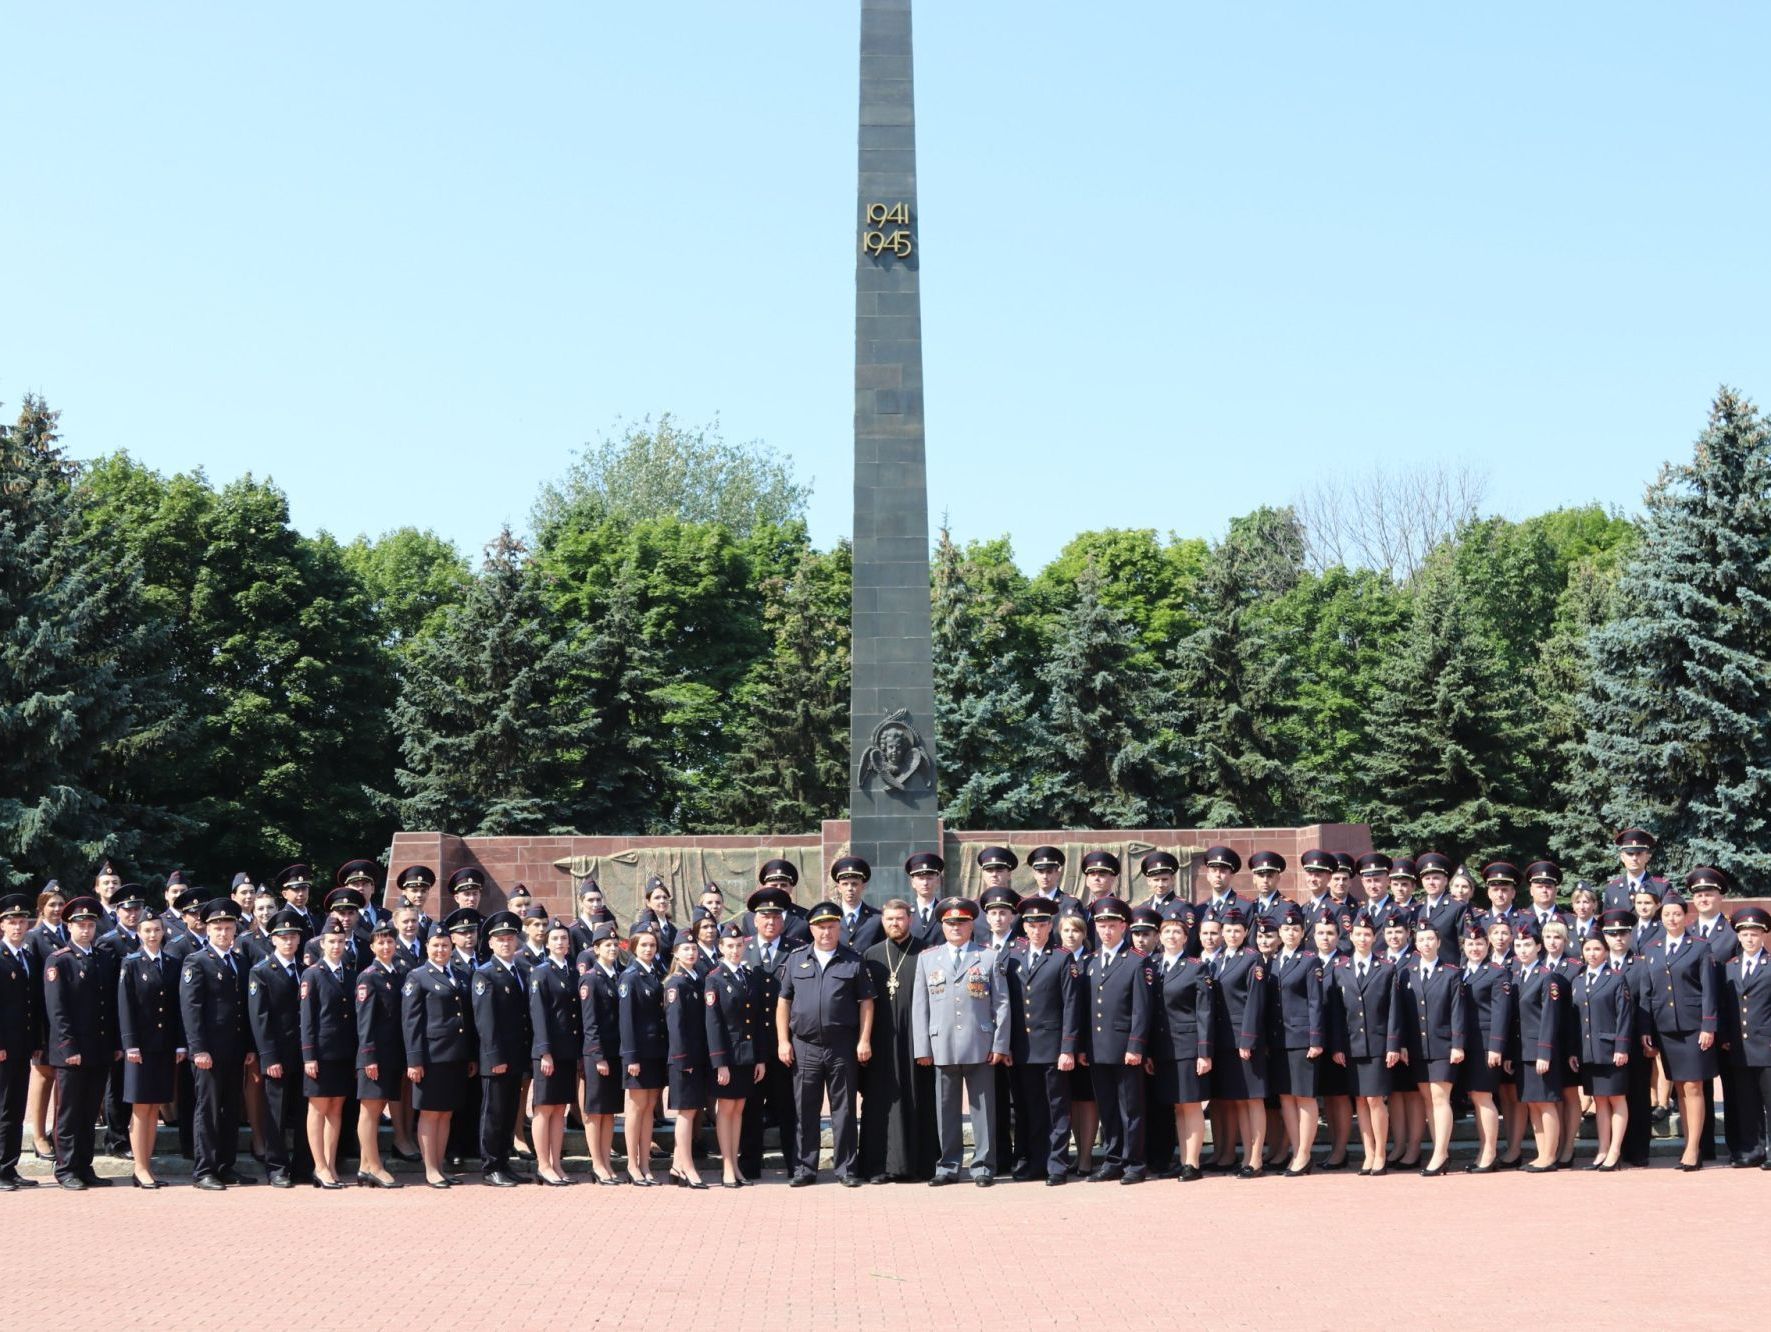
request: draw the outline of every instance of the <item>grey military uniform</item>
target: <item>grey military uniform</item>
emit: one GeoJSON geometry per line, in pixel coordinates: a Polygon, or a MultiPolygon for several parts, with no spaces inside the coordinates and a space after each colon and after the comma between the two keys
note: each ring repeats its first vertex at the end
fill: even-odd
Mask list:
{"type": "Polygon", "coordinates": [[[936,1168],[937,1176],[957,1176],[963,1152],[962,1092],[969,1101],[974,1139],[971,1173],[974,1178],[991,1177],[995,1168],[992,1142],[995,1078],[988,1061],[993,1053],[1006,1055],[1010,1049],[1008,985],[998,966],[997,955],[969,941],[958,953],[944,942],[919,953],[915,988],[912,997],[912,1043],[915,1058],[931,1058],[935,1068],[936,1112],[941,1155],[936,1168]]]}

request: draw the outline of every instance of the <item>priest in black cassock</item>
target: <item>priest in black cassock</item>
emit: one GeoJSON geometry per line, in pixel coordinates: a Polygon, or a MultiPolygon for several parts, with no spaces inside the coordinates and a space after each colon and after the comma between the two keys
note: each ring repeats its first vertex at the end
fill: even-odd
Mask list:
{"type": "Polygon", "coordinates": [[[933,1066],[917,1066],[912,1050],[911,1000],[918,955],[926,946],[911,934],[911,908],[905,900],[893,899],[884,905],[881,920],[886,937],[863,954],[876,994],[872,1060],[862,1067],[859,1173],[874,1183],[931,1178],[938,1157],[933,1066]]]}

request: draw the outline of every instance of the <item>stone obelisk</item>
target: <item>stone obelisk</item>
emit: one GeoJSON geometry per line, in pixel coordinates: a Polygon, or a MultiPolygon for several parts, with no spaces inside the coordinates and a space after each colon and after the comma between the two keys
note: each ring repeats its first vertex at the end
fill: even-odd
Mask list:
{"type": "Polygon", "coordinates": [[[851,850],[875,867],[868,896],[876,900],[909,892],[902,863],[915,850],[939,850],[932,675],[929,550],[919,284],[921,245],[917,210],[911,0],[861,0],[857,242],[851,738],[851,850]]]}

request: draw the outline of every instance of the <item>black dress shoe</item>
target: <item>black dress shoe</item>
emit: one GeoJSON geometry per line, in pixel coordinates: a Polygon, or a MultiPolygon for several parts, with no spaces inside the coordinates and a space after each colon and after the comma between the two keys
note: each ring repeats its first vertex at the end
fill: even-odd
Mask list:
{"type": "Polygon", "coordinates": [[[447,1174],[444,1176],[450,1185],[455,1186],[461,1186],[464,1182],[464,1176],[457,1174],[447,1174]]]}
{"type": "Polygon", "coordinates": [[[801,1170],[795,1172],[789,1182],[789,1186],[795,1188],[810,1186],[816,1182],[816,1175],[808,1171],[801,1170]]]}
{"type": "Polygon", "coordinates": [[[288,1189],[294,1187],[294,1182],[287,1172],[277,1171],[271,1174],[268,1181],[273,1188],[288,1189]]]}
{"type": "Polygon", "coordinates": [[[1048,1187],[1063,1186],[1067,1181],[1067,1176],[1063,1174],[1050,1174],[1046,1177],[1045,1182],[1048,1187]]]}
{"type": "Polygon", "coordinates": [[[1525,1163],[1520,1168],[1523,1173],[1538,1173],[1543,1174],[1554,1173],[1559,1169],[1555,1163],[1540,1166],[1534,1163],[1525,1163]]]}
{"type": "Polygon", "coordinates": [[[427,1179],[425,1182],[428,1186],[434,1189],[450,1189],[452,1186],[447,1177],[443,1177],[436,1180],[431,1180],[427,1179]]]}
{"type": "Polygon", "coordinates": [[[1086,1177],[1091,1182],[1109,1182],[1119,1179],[1124,1173],[1121,1168],[1111,1165],[1102,1165],[1086,1177]]]}
{"type": "Polygon", "coordinates": [[[1323,1160],[1316,1168],[1321,1171],[1330,1172],[1346,1169],[1350,1163],[1348,1158],[1343,1157],[1340,1161],[1323,1160]]]}
{"type": "Polygon", "coordinates": [[[84,1191],[89,1187],[83,1179],[70,1176],[58,1180],[59,1186],[70,1191],[84,1191]]]}
{"type": "Polygon", "coordinates": [[[1388,1165],[1371,1170],[1369,1173],[1373,1178],[1386,1176],[1388,1172],[1388,1165]]]}
{"type": "Polygon", "coordinates": [[[1146,1171],[1139,1169],[1128,1169],[1120,1176],[1119,1183],[1123,1186],[1141,1184],[1147,1177],[1146,1171]]]}
{"type": "Polygon", "coordinates": [[[988,1188],[992,1186],[994,1182],[994,1177],[990,1174],[982,1174],[974,1177],[973,1182],[977,1188],[988,1188]]]}
{"type": "Polygon", "coordinates": [[[941,1187],[957,1182],[957,1177],[953,1175],[937,1173],[928,1180],[928,1187],[941,1187]]]}
{"type": "Polygon", "coordinates": [[[81,1176],[88,1188],[107,1188],[111,1186],[111,1182],[109,1178],[99,1176],[91,1171],[81,1176]]]}
{"type": "Polygon", "coordinates": [[[1310,1164],[1307,1164],[1298,1169],[1293,1169],[1287,1168],[1282,1174],[1282,1178],[1301,1178],[1312,1174],[1312,1168],[1310,1164]]]}
{"type": "Polygon", "coordinates": [[[891,1177],[883,1173],[873,1175],[868,1182],[875,1185],[883,1185],[891,1182],[891,1177]]]}
{"type": "Polygon", "coordinates": [[[865,1182],[858,1174],[849,1174],[839,1177],[839,1182],[843,1187],[854,1188],[862,1187],[865,1182]]]}
{"type": "Polygon", "coordinates": [[[483,1179],[486,1184],[497,1187],[518,1187],[520,1183],[515,1177],[503,1171],[495,1170],[484,1175],[483,1179]]]}
{"type": "Polygon", "coordinates": [[[1017,1182],[1030,1182],[1038,1176],[1032,1167],[1023,1165],[1011,1172],[1011,1179],[1017,1182]]]}
{"type": "Polygon", "coordinates": [[[1487,1174],[1496,1173],[1499,1167],[1497,1163],[1491,1163],[1487,1166],[1471,1163],[1465,1167],[1465,1173],[1474,1174],[1487,1174]]]}
{"type": "Polygon", "coordinates": [[[1236,1178],[1246,1180],[1263,1178],[1265,1174],[1265,1167],[1257,1168],[1245,1165],[1236,1171],[1236,1178]]]}
{"type": "Polygon", "coordinates": [[[1184,1164],[1179,1167],[1178,1179],[1181,1183],[1196,1182],[1203,1178],[1204,1173],[1201,1168],[1184,1164]]]}
{"type": "Polygon", "coordinates": [[[198,1178],[193,1181],[195,1188],[205,1191],[225,1191],[227,1186],[218,1177],[211,1175],[207,1175],[198,1178]]]}
{"type": "Polygon", "coordinates": [[[727,1181],[721,1180],[721,1187],[727,1189],[742,1189],[744,1186],[742,1181],[735,1180],[731,1181],[727,1181]]]}
{"type": "Polygon", "coordinates": [[[254,1185],[257,1181],[255,1176],[248,1174],[243,1174],[231,1167],[224,1167],[216,1173],[224,1184],[232,1186],[254,1185]]]}

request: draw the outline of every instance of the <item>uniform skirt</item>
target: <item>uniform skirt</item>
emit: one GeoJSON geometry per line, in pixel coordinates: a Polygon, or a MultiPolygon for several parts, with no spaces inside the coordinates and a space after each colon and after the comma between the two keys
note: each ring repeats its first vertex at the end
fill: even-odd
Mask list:
{"type": "Polygon", "coordinates": [[[1208,1099],[1210,1093],[1208,1088],[1209,1076],[1201,1077],[1197,1072],[1197,1060],[1164,1060],[1156,1062],[1151,1096],[1157,1103],[1172,1106],[1198,1103],[1208,1099]]]}
{"type": "Polygon", "coordinates": [[[1487,1051],[1479,1049],[1467,1051],[1463,1064],[1457,1066],[1457,1085],[1459,1090],[1465,1093],[1484,1093],[1492,1095],[1498,1090],[1504,1075],[1502,1067],[1489,1067],[1487,1051]]]}
{"type": "Polygon", "coordinates": [[[708,1102],[708,1071],[705,1065],[690,1066],[672,1059],[669,1065],[668,1081],[669,1089],[669,1106],[673,1112],[705,1110],[708,1102]]]}
{"type": "Polygon", "coordinates": [[[1582,1061],[1580,1077],[1581,1088],[1589,1094],[1596,1096],[1622,1096],[1626,1094],[1629,1080],[1629,1065],[1618,1066],[1609,1062],[1591,1063],[1582,1061]]]}
{"type": "Polygon", "coordinates": [[[129,1105],[148,1104],[167,1104],[175,1099],[176,1055],[172,1052],[153,1052],[143,1051],[140,1064],[125,1061],[123,1067],[123,1101],[129,1105]]]}
{"type": "Polygon", "coordinates": [[[1079,1061],[1077,1067],[1070,1071],[1068,1075],[1071,1102],[1081,1102],[1094,1103],[1095,1098],[1090,1070],[1079,1061]]]}
{"type": "Polygon", "coordinates": [[[667,1060],[662,1058],[635,1060],[640,1071],[637,1076],[627,1072],[623,1064],[623,1086],[628,1089],[645,1090],[659,1090],[667,1085],[667,1060]]]}
{"type": "Polygon", "coordinates": [[[1342,1097],[1354,1094],[1352,1090],[1351,1075],[1348,1067],[1335,1062],[1333,1055],[1325,1050],[1314,1063],[1316,1070],[1316,1095],[1323,1098],[1342,1097]]]}
{"type": "Polygon", "coordinates": [[[755,1084],[755,1063],[729,1065],[729,1080],[725,1086],[718,1084],[717,1074],[710,1074],[708,1081],[709,1091],[713,1098],[721,1100],[747,1100],[755,1084]]]}
{"type": "Polygon", "coordinates": [[[304,1069],[303,1086],[304,1095],[310,1098],[326,1098],[349,1097],[356,1086],[356,1071],[351,1060],[322,1060],[317,1063],[318,1074],[314,1077],[307,1076],[304,1069]]]}
{"type": "Polygon", "coordinates": [[[1520,1099],[1527,1103],[1555,1103],[1560,1101],[1567,1082],[1568,1071],[1565,1061],[1558,1059],[1552,1059],[1548,1061],[1548,1073],[1537,1074],[1535,1061],[1523,1061],[1515,1067],[1520,1070],[1520,1099]]]}
{"type": "Polygon", "coordinates": [[[584,1097],[585,1112],[591,1115],[613,1115],[621,1112],[623,1108],[623,1075],[618,1065],[611,1063],[609,1075],[600,1074],[594,1061],[586,1059],[582,1065],[585,1086],[584,1097]]]}
{"type": "Polygon", "coordinates": [[[469,1065],[467,1061],[434,1062],[425,1066],[423,1079],[413,1085],[413,1106],[417,1111],[452,1112],[461,1109],[466,1097],[469,1065]]]}
{"type": "Polygon", "coordinates": [[[532,1102],[535,1108],[572,1105],[576,1096],[578,1068],[577,1059],[554,1055],[554,1072],[550,1075],[543,1073],[541,1059],[532,1060],[532,1102]]]}
{"type": "Polygon", "coordinates": [[[1707,1082],[1717,1076],[1718,1068],[1716,1046],[1707,1051],[1699,1049],[1699,1032],[1679,1034],[1657,1033],[1655,1037],[1663,1067],[1668,1079],[1675,1082],[1707,1082]]]}
{"type": "Polygon", "coordinates": [[[1256,1050],[1252,1058],[1244,1060],[1233,1045],[1221,1056],[1214,1058],[1211,1080],[1213,1099],[1228,1101],[1264,1100],[1268,1094],[1267,1055],[1264,1050],[1256,1050]]]}
{"type": "Polygon", "coordinates": [[[376,1064],[381,1077],[371,1079],[365,1069],[359,1068],[356,1073],[356,1096],[359,1101],[388,1101],[397,1102],[400,1098],[404,1076],[403,1059],[398,1061],[383,1059],[376,1064]]]}
{"type": "Polygon", "coordinates": [[[1393,1073],[1399,1071],[1387,1067],[1383,1056],[1360,1058],[1349,1058],[1347,1070],[1350,1094],[1363,1097],[1380,1097],[1388,1095],[1394,1085],[1393,1073]]]}
{"type": "Polygon", "coordinates": [[[1307,1048],[1293,1047],[1283,1051],[1285,1083],[1278,1089],[1282,1094],[1302,1098],[1314,1098],[1318,1093],[1320,1055],[1315,1060],[1309,1059],[1307,1048]]]}

